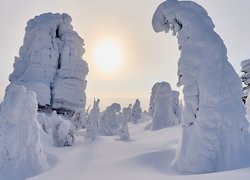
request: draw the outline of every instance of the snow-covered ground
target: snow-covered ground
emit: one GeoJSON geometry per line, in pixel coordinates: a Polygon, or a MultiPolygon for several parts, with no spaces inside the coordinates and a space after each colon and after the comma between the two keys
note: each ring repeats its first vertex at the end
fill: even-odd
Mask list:
{"type": "MultiPolygon", "coordinates": [[[[171,168],[171,164],[174,159],[176,151],[181,134],[181,126],[167,128],[157,131],[145,131],[144,127],[149,123],[148,119],[143,122],[135,125],[130,122],[129,127],[131,137],[131,141],[127,142],[118,140],[118,136],[101,136],[92,142],[84,138],[85,131],[81,131],[78,136],[76,143],[73,147],[68,147],[58,148],[54,147],[50,141],[43,139],[44,149],[46,152],[50,154],[50,158],[54,166],[51,170],[30,179],[37,180],[72,180],[77,179],[96,180],[100,179],[109,180],[153,180],[151,179],[164,180],[168,179],[175,180],[218,180],[233,180],[237,179],[242,180],[249,180],[250,176],[250,168],[240,169],[238,170],[215,173],[196,175],[179,175],[171,168]]],[[[0,179],[5,179],[1,176],[0,174],[0,179]]]]}

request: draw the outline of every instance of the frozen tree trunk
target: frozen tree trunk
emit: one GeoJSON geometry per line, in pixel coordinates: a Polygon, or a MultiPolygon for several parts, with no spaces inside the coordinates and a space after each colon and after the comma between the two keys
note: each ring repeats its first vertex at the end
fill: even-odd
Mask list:
{"type": "Polygon", "coordinates": [[[13,173],[24,172],[28,172],[31,174],[38,173],[46,169],[48,165],[46,156],[44,154],[40,140],[40,126],[37,120],[37,102],[35,93],[28,91],[22,86],[11,85],[7,87],[5,96],[1,106],[0,121],[1,125],[0,134],[0,168],[11,169],[13,173]]]}
{"type": "Polygon", "coordinates": [[[93,140],[95,140],[98,134],[99,127],[100,111],[99,104],[100,100],[99,99],[96,101],[94,101],[94,103],[93,107],[90,112],[87,119],[87,123],[86,138],[93,140]]]}
{"type": "Polygon", "coordinates": [[[139,119],[143,118],[142,117],[142,110],[140,106],[140,102],[139,99],[136,99],[136,101],[132,108],[132,122],[135,124],[137,124],[139,119]]]}
{"type": "Polygon", "coordinates": [[[39,111],[45,112],[55,110],[59,113],[71,117],[76,109],[80,108],[85,109],[86,99],[85,94],[86,82],[85,78],[88,72],[88,67],[86,62],[82,58],[84,51],[83,47],[84,43],[83,41],[73,29],[70,16],[66,14],[58,14],[46,13],[31,19],[27,24],[23,45],[20,49],[19,56],[15,58],[14,69],[13,73],[9,77],[11,84],[16,84],[25,86],[29,90],[34,91],[37,95],[39,111]]]}
{"type": "Polygon", "coordinates": [[[242,88],[240,80],[227,58],[227,51],[225,46],[219,35],[214,30],[214,25],[211,19],[203,8],[194,2],[186,1],[168,0],[160,5],[157,9],[153,17],[152,25],[156,32],[164,31],[167,32],[171,29],[177,37],[181,56],[178,63],[179,86],[184,85],[183,91],[185,103],[183,113],[183,130],[182,143],[178,154],[175,161],[175,165],[178,170],[184,173],[201,173],[225,170],[237,168],[245,165],[248,151],[248,124],[245,117],[245,110],[241,101],[242,93],[242,88]]]}

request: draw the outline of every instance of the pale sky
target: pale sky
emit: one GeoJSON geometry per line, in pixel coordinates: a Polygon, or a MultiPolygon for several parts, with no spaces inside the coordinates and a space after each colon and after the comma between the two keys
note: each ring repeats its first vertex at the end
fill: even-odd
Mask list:
{"type": "MultiPolygon", "coordinates": [[[[140,98],[144,108],[147,108],[148,100],[152,85],[159,81],[166,81],[170,83],[173,89],[180,90],[176,87],[177,77],[177,64],[179,56],[179,52],[177,46],[176,38],[169,34],[162,33],[158,34],[153,31],[151,24],[152,15],[157,7],[164,0],[20,0],[0,0],[0,20],[1,24],[0,33],[0,57],[1,61],[0,72],[0,98],[4,96],[4,90],[8,83],[8,76],[12,71],[12,65],[14,61],[14,56],[18,56],[18,52],[23,40],[26,24],[27,21],[37,15],[48,12],[59,13],[66,12],[72,17],[74,30],[84,39],[86,52],[83,57],[88,63],[90,71],[87,77],[88,83],[86,91],[89,100],[88,104],[92,103],[92,97],[101,97],[102,107],[105,107],[113,101],[117,101],[125,105],[130,102],[132,103],[136,98],[140,98]],[[93,55],[96,44],[104,39],[111,39],[117,42],[123,57],[122,66],[115,72],[111,74],[100,71],[93,62],[93,55]],[[113,97],[111,101],[109,97],[113,97]]],[[[216,31],[222,38],[227,47],[229,60],[240,75],[240,62],[250,57],[250,0],[218,0],[214,1],[202,0],[194,0],[207,10],[216,27],[216,31]]]]}

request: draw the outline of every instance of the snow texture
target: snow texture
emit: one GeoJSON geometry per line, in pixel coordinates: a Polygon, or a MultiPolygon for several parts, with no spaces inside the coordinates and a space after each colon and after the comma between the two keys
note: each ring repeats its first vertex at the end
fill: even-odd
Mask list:
{"type": "Polygon", "coordinates": [[[37,95],[40,110],[45,111],[48,107],[53,109],[62,114],[68,113],[67,116],[72,116],[75,110],[79,108],[85,108],[86,102],[85,87],[86,89],[86,82],[85,78],[88,72],[88,67],[86,62],[82,58],[84,51],[83,47],[84,43],[77,33],[73,29],[71,22],[71,17],[65,13],[59,14],[46,13],[29,20],[27,24],[23,45],[20,49],[19,53],[19,57],[15,57],[14,70],[12,74],[9,77],[11,84],[16,84],[25,86],[29,90],[34,91],[37,95]]]}
{"type": "Polygon", "coordinates": [[[249,150],[248,141],[248,123],[245,117],[245,110],[241,100],[242,94],[242,88],[240,80],[234,69],[228,61],[226,48],[221,38],[214,30],[214,24],[204,8],[194,2],[186,1],[169,0],[162,3],[157,9],[154,14],[152,22],[153,27],[156,32],[172,30],[173,34],[177,36],[181,56],[178,63],[178,68],[179,86],[184,85],[183,93],[185,102],[183,112],[183,133],[181,146],[175,161],[175,166],[180,172],[187,173],[201,173],[219,171],[237,168],[245,165],[249,150]]]}
{"type": "Polygon", "coordinates": [[[120,104],[116,103],[111,104],[113,105],[108,106],[104,112],[103,113],[101,119],[100,131],[100,135],[108,136],[112,136],[118,134],[119,129],[121,128],[122,120],[119,114],[121,110],[121,108],[120,104]]]}
{"type": "Polygon", "coordinates": [[[98,98],[97,101],[94,100],[93,108],[91,110],[87,118],[86,131],[86,138],[88,139],[95,140],[98,134],[99,128],[100,124],[99,126],[100,120],[100,110],[99,105],[100,101],[98,98]]]}
{"type": "Polygon", "coordinates": [[[142,118],[142,109],[141,108],[139,99],[136,99],[136,101],[133,106],[132,109],[132,123],[136,124],[137,122],[138,124],[138,120],[142,118]]]}
{"type": "Polygon", "coordinates": [[[10,176],[14,174],[19,174],[20,176],[19,178],[25,178],[21,176],[28,176],[33,174],[40,173],[48,168],[47,158],[44,153],[40,140],[40,126],[37,120],[37,102],[35,93],[26,90],[24,86],[10,85],[6,88],[6,93],[3,101],[1,105],[0,122],[0,145],[1,143],[0,152],[0,167],[1,171],[5,170],[6,171],[10,170],[10,176]]]}
{"type": "Polygon", "coordinates": [[[179,119],[179,106],[178,97],[179,95],[177,91],[173,92],[169,83],[165,82],[161,82],[155,84],[152,89],[152,93],[151,97],[153,96],[155,97],[150,104],[152,104],[152,109],[150,109],[154,112],[153,117],[152,125],[151,129],[153,130],[157,130],[168,127],[173,126],[178,124],[180,120],[179,119]],[[154,91],[156,86],[157,87],[156,92],[154,91]],[[155,95],[152,94],[155,92],[155,95]]]}
{"type": "Polygon", "coordinates": [[[242,66],[241,72],[245,73],[241,76],[242,83],[243,82],[245,85],[245,87],[243,87],[243,95],[242,99],[244,103],[245,103],[249,93],[250,85],[250,59],[248,59],[241,62],[241,68],[242,66]]]}

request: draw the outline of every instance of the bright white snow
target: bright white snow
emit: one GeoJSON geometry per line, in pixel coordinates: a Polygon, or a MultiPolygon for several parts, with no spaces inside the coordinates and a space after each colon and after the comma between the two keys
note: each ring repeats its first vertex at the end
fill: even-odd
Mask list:
{"type": "Polygon", "coordinates": [[[227,50],[221,38],[214,30],[214,25],[206,10],[196,3],[189,1],[168,0],[162,3],[157,9],[154,14],[152,22],[153,27],[156,32],[172,30],[173,34],[177,36],[181,56],[178,63],[178,68],[179,86],[184,85],[183,93],[185,102],[183,112],[183,126],[182,143],[178,154],[175,161],[175,166],[180,172],[187,173],[201,173],[225,170],[246,166],[246,162],[249,156],[249,135],[247,130],[249,125],[245,117],[245,110],[241,101],[242,93],[242,88],[240,80],[227,58],[227,50]]]}
{"type": "Polygon", "coordinates": [[[0,178],[1,179],[12,179],[18,176],[20,179],[40,173],[48,168],[47,158],[44,153],[40,139],[40,133],[41,127],[37,120],[37,103],[36,96],[33,92],[27,91],[25,87],[21,86],[11,85],[7,87],[3,103],[1,104],[0,121],[0,174],[6,178],[0,178]]]}
{"type": "MultiPolygon", "coordinates": [[[[242,180],[249,180],[250,174],[250,168],[216,173],[193,175],[179,175],[171,168],[171,164],[175,157],[175,150],[178,145],[178,141],[181,136],[181,127],[177,126],[163,129],[158,131],[145,131],[144,126],[150,122],[145,119],[143,123],[139,123],[135,125],[131,123],[129,125],[131,136],[131,141],[120,141],[114,136],[102,136],[97,138],[96,141],[90,141],[84,138],[85,131],[82,131],[76,139],[76,143],[74,147],[56,148],[47,143],[45,150],[51,153],[55,156],[55,167],[49,171],[35,177],[30,178],[33,180],[56,180],[54,179],[67,180],[71,179],[74,180],[80,179],[95,180],[99,179],[116,180],[150,180],[154,179],[159,180],[164,180],[168,179],[175,180],[233,180],[237,179],[242,180]]],[[[5,177],[0,174],[0,178],[5,177]]]]}
{"type": "Polygon", "coordinates": [[[153,120],[151,124],[151,129],[153,130],[157,130],[168,127],[176,125],[180,123],[180,116],[181,118],[180,112],[179,97],[179,93],[176,91],[172,91],[170,84],[166,82],[158,82],[153,86],[151,94],[150,101],[149,115],[153,117],[153,120]]]}
{"type": "Polygon", "coordinates": [[[86,62],[82,58],[84,51],[83,47],[84,43],[83,40],[73,29],[71,22],[72,21],[70,16],[66,14],[57,14],[47,13],[35,17],[35,18],[28,21],[24,38],[23,45],[20,49],[19,56],[15,58],[14,69],[13,73],[8,77],[12,84],[17,84],[25,86],[29,90],[34,91],[37,95],[40,110],[46,113],[46,108],[51,108],[62,114],[68,113],[68,116],[72,116],[75,110],[79,108],[85,108],[86,102],[85,92],[86,82],[85,78],[88,72],[88,67],[86,62]]]}

